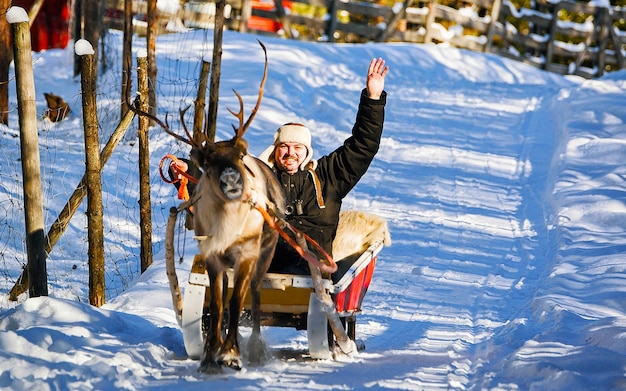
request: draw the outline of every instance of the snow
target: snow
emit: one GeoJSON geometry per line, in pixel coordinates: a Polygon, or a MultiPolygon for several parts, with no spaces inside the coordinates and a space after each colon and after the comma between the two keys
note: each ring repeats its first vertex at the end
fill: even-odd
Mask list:
{"type": "MultiPolygon", "coordinates": [[[[262,153],[280,124],[294,120],[311,127],[317,156],[330,152],[349,135],[370,58],[382,56],[390,66],[385,127],[381,148],[369,171],[344,201],[344,209],[365,209],[388,219],[394,244],[380,252],[376,271],[357,321],[357,336],[367,347],[351,360],[306,360],[306,336],[303,331],[266,327],[261,331],[274,356],[266,365],[212,375],[197,373],[199,362],[187,357],[172,305],[164,264],[163,240],[168,207],[179,204],[173,187],[152,176],[154,263],[141,276],[136,272],[139,246],[137,189],[123,180],[137,174],[137,147],[131,130],[104,170],[107,268],[107,304],[98,309],[88,304],[84,203],[48,260],[50,296],[8,302],[8,292],[19,275],[25,254],[23,243],[7,235],[24,232],[19,171],[9,171],[19,159],[17,114],[11,111],[9,126],[0,128],[3,156],[0,186],[1,210],[15,210],[9,229],[0,230],[3,255],[0,301],[0,389],[159,390],[170,389],[323,390],[380,389],[431,390],[626,389],[626,233],[623,228],[626,215],[626,71],[615,72],[597,80],[564,77],[493,55],[429,45],[401,44],[323,44],[261,37],[268,50],[269,74],[262,106],[246,135],[252,154],[262,153]]],[[[39,122],[47,228],[51,224],[85,171],[79,78],[72,78],[72,49],[41,52],[33,62],[37,90],[52,91],[72,102],[71,118],[59,123],[39,122]]],[[[199,31],[158,36],[159,116],[177,118],[177,110],[193,102],[201,58],[211,58],[212,32],[199,31]]],[[[235,119],[225,109],[238,107],[232,88],[242,94],[247,114],[255,102],[264,58],[255,36],[225,31],[218,117],[218,138],[230,138],[235,119]]],[[[99,109],[119,108],[119,57],[99,81],[99,109]]],[[[152,170],[167,152],[185,156],[189,151],[157,127],[150,132],[152,170]]],[[[178,239],[188,243],[178,273],[183,291],[196,244],[189,235],[178,239]]],[[[115,127],[118,115],[99,116],[103,133],[115,127]]],[[[110,33],[109,44],[121,52],[121,34],[110,33]]],[[[10,105],[17,106],[12,83],[10,105]]],[[[175,121],[171,129],[182,131],[175,121]]]]}
{"type": "Polygon", "coordinates": [[[29,20],[28,16],[26,12],[23,8],[16,6],[12,6],[7,10],[6,15],[7,22],[10,24],[28,22],[29,20]]]}
{"type": "Polygon", "coordinates": [[[85,55],[93,55],[95,52],[91,43],[84,39],[80,39],[76,41],[75,46],[75,51],[76,55],[80,56],[85,55]]]}

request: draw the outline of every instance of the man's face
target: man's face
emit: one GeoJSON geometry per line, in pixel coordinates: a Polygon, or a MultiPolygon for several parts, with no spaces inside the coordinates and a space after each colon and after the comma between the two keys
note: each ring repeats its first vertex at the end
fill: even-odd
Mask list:
{"type": "Polygon", "coordinates": [[[290,174],[296,173],[306,157],[308,152],[305,145],[298,143],[281,143],[276,146],[275,153],[275,160],[279,169],[290,174]]]}

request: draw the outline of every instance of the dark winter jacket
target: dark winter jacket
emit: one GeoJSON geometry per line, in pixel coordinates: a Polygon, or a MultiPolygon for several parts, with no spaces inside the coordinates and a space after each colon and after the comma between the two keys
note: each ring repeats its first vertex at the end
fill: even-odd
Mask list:
{"type": "MultiPolygon", "coordinates": [[[[276,172],[285,194],[288,208],[293,212],[286,219],[292,226],[308,235],[330,254],[338,225],[339,213],[343,199],[356,184],[365,173],[379,148],[383,128],[386,91],[382,94],[379,100],[369,99],[364,89],[361,94],[358,112],[351,136],[341,146],[331,153],[318,159],[315,171],[321,185],[324,208],[319,206],[312,174],[305,169],[291,175],[284,172],[276,172]]],[[[308,274],[308,265],[282,237],[277,246],[275,256],[269,272],[280,272],[308,274]]]]}

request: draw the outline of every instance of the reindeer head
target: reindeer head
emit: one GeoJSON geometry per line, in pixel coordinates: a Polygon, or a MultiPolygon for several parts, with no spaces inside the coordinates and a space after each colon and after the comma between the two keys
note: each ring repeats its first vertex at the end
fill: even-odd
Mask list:
{"type": "Polygon", "coordinates": [[[247,142],[242,139],[232,139],[234,140],[223,141],[212,143],[207,142],[200,148],[196,148],[192,149],[192,159],[202,168],[203,174],[213,185],[209,187],[214,190],[213,197],[225,198],[224,201],[239,199],[242,195],[246,186],[244,182],[244,170],[246,170],[244,159],[247,154],[247,142]],[[217,188],[222,192],[216,192],[217,188]]]}

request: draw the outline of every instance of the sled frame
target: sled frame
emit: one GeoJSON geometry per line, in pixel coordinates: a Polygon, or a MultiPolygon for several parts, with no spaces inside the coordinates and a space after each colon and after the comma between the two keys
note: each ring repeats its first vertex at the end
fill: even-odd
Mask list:
{"type": "MultiPolygon", "coordinates": [[[[328,330],[327,314],[323,311],[316,297],[312,276],[275,273],[267,273],[262,282],[261,295],[261,325],[273,327],[292,327],[298,330],[307,330],[309,353],[313,359],[330,359],[333,346],[332,335],[328,330]]],[[[377,256],[384,245],[382,240],[372,243],[363,253],[348,257],[338,262],[340,266],[340,277],[323,280],[323,287],[332,298],[336,313],[346,328],[347,335],[362,351],[364,344],[356,340],[356,317],[361,311],[361,305],[373,275],[377,256]]],[[[183,299],[182,326],[185,349],[191,359],[200,359],[204,349],[204,323],[208,316],[208,303],[210,298],[209,279],[201,256],[195,255],[183,299]]],[[[248,293],[244,303],[244,313],[241,318],[240,325],[249,326],[250,296],[248,293]]],[[[233,270],[228,270],[229,297],[232,292],[233,280],[233,270]]]]}

